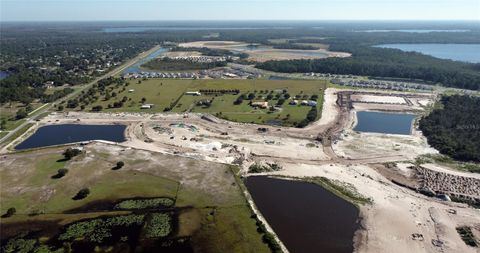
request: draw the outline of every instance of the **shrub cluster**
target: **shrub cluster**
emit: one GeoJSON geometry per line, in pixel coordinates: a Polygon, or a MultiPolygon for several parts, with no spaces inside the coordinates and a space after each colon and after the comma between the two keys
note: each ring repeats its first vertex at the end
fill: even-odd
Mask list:
{"type": "Polygon", "coordinates": [[[122,201],[116,205],[115,205],[114,209],[130,209],[128,210],[143,209],[155,208],[164,207],[169,207],[173,206],[174,202],[175,201],[169,198],[154,198],[152,199],[134,199],[126,200],[122,201]]]}

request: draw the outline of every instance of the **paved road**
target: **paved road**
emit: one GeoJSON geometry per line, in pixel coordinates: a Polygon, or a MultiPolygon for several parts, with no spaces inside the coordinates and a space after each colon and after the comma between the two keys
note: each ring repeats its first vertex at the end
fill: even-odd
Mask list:
{"type": "Polygon", "coordinates": [[[92,81],[88,83],[81,86],[73,92],[66,96],[52,103],[47,103],[38,108],[34,111],[29,114],[25,122],[18,126],[12,130],[6,135],[0,139],[0,143],[3,145],[7,145],[9,143],[2,143],[7,139],[23,128],[29,123],[36,120],[39,116],[51,109],[54,105],[60,103],[61,101],[65,101],[78,95],[81,91],[89,89],[92,85],[96,83],[100,80],[108,77],[116,75],[120,73],[127,68],[134,64],[141,59],[147,56],[160,48],[160,46],[158,45],[151,49],[140,54],[134,58],[102,76],[96,78],[92,81]]]}

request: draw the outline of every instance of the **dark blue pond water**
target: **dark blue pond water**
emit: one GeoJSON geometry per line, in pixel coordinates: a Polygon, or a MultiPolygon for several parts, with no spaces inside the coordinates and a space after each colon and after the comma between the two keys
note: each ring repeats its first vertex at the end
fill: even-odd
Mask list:
{"type": "Polygon", "coordinates": [[[361,111],[357,113],[358,123],[354,129],[355,131],[366,132],[384,133],[391,134],[398,134],[409,135],[411,131],[412,122],[417,115],[409,114],[385,113],[381,112],[371,112],[361,111]]]}
{"type": "Polygon", "coordinates": [[[403,51],[410,52],[417,52],[439,58],[474,63],[480,63],[480,44],[382,44],[375,47],[390,48],[399,49],[403,51]]]}
{"type": "Polygon", "coordinates": [[[122,142],[126,140],[124,134],[126,127],[125,125],[89,125],[67,124],[62,125],[52,125],[40,127],[34,134],[14,148],[18,150],[41,147],[54,145],[93,140],[103,140],[117,142],[122,142]]]}
{"type": "Polygon", "coordinates": [[[159,49],[150,54],[144,58],[140,60],[133,65],[124,70],[123,73],[139,73],[143,71],[145,72],[149,72],[148,71],[141,69],[140,66],[145,63],[155,58],[168,51],[170,49],[166,48],[159,48],[159,49]]]}
{"type": "Polygon", "coordinates": [[[353,205],[321,187],[317,185],[309,183],[264,177],[265,176],[254,176],[246,179],[245,183],[257,207],[279,237],[291,253],[327,252],[332,253],[353,253],[353,236],[358,227],[357,221],[359,214],[358,209],[353,205]]]}

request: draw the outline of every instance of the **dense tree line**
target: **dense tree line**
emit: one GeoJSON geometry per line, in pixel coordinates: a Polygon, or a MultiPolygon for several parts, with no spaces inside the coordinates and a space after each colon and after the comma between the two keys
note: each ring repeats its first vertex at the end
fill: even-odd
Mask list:
{"type": "Polygon", "coordinates": [[[271,71],[292,73],[295,72],[316,72],[338,74],[348,74],[383,77],[390,77],[412,79],[419,79],[435,83],[440,83],[446,86],[476,90],[480,89],[480,64],[472,64],[440,59],[413,52],[403,52],[400,50],[379,48],[364,46],[357,46],[349,44],[342,45],[331,45],[330,50],[351,52],[353,57],[341,58],[332,58],[309,60],[299,60],[269,61],[257,64],[257,67],[271,71]]]}
{"type": "Polygon", "coordinates": [[[473,161],[480,162],[480,115],[478,112],[480,108],[480,97],[453,95],[455,96],[445,96],[440,100],[441,108],[433,110],[429,115],[420,120],[419,126],[423,133],[428,138],[428,143],[442,153],[452,157],[452,158],[464,161],[473,161]]]}
{"type": "Polygon", "coordinates": [[[166,41],[182,42],[202,39],[204,32],[196,31],[166,31],[159,33],[107,33],[99,32],[94,24],[77,24],[33,23],[29,24],[11,23],[2,25],[2,36],[0,36],[0,70],[8,72],[8,77],[0,81],[0,103],[12,101],[28,102],[37,99],[42,99],[45,95],[45,90],[40,88],[48,81],[53,81],[55,86],[67,84],[74,85],[84,83],[140,53],[166,41]]]}
{"type": "Polygon", "coordinates": [[[68,87],[61,90],[57,90],[52,93],[53,94],[43,94],[40,101],[44,103],[53,102],[73,92],[74,91],[72,88],[68,88],[68,87]]]}
{"type": "Polygon", "coordinates": [[[273,46],[272,47],[276,49],[287,49],[304,50],[317,50],[320,48],[313,46],[309,45],[305,45],[293,43],[282,43],[280,44],[273,44],[273,46]]]}
{"type": "Polygon", "coordinates": [[[223,67],[227,65],[227,61],[207,62],[195,62],[190,60],[182,59],[173,59],[165,57],[166,58],[159,58],[149,61],[141,66],[149,69],[156,70],[173,71],[192,70],[196,70],[209,69],[217,67],[223,67]]]}
{"type": "MultiPolygon", "coordinates": [[[[9,76],[0,82],[0,103],[11,101],[27,102],[45,97],[45,90],[40,87],[47,81],[53,81],[55,85],[84,83],[93,77],[101,74],[97,69],[104,71],[158,44],[169,42],[179,43],[200,40],[231,40],[272,45],[271,39],[287,39],[292,42],[277,47],[291,47],[300,42],[329,44],[331,50],[351,52],[353,57],[346,59],[336,59],[269,62],[258,65],[263,68],[287,72],[306,72],[310,71],[349,74],[374,75],[387,77],[418,78],[451,86],[478,89],[480,66],[436,59],[432,57],[390,49],[371,48],[372,45],[387,43],[480,43],[480,30],[476,24],[419,24],[420,28],[439,29],[468,29],[470,32],[459,32],[454,34],[445,32],[423,33],[383,32],[376,33],[358,32],[365,29],[415,29],[414,24],[404,23],[392,23],[386,24],[365,22],[352,24],[339,22],[322,23],[308,22],[287,24],[296,29],[277,29],[278,23],[263,22],[246,25],[264,27],[260,29],[212,29],[208,31],[202,30],[171,30],[118,33],[101,32],[106,25],[114,27],[121,23],[106,24],[102,23],[71,23],[67,24],[53,23],[33,23],[29,24],[13,23],[2,24],[2,36],[0,36],[0,70],[9,72],[9,76]],[[218,37],[204,37],[212,33],[218,33],[218,37]],[[313,29],[312,26],[322,26],[322,29],[313,29]]],[[[180,50],[198,50],[205,55],[234,55],[229,50],[198,48],[180,50]]],[[[234,26],[244,26],[245,24],[225,24],[213,24],[213,27],[234,26]]],[[[247,54],[234,54],[246,59],[247,54]]],[[[199,22],[191,26],[202,26],[199,22]]]]}
{"type": "Polygon", "coordinates": [[[312,106],[310,110],[307,114],[306,118],[299,123],[298,122],[297,127],[301,128],[305,127],[311,122],[315,121],[317,117],[318,113],[317,107],[316,106],[312,106]]]}

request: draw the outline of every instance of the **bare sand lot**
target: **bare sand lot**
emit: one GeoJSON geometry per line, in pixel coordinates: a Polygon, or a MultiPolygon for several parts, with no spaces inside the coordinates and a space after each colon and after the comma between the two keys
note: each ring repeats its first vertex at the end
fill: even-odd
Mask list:
{"type": "Polygon", "coordinates": [[[271,47],[259,45],[256,47],[250,47],[250,44],[242,42],[230,41],[197,41],[195,42],[181,43],[179,47],[203,47],[221,49],[247,53],[249,56],[249,60],[260,62],[271,60],[305,59],[317,59],[329,57],[349,57],[350,53],[340,52],[333,52],[323,48],[316,50],[306,50],[284,49],[275,49],[271,47]]]}
{"type": "Polygon", "coordinates": [[[393,96],[389,96],[361,95],[352,95],[352,99],[354,102],[371,103],[393,104],[406,104],[405,98],[393,96]]]}
{"type": "Polygon", "coordinates": [[[361,133],[350,130],[346,130],[340,137],[337,143],[333,145],[334,151],[340,156],[352,159],[384,158],[386,160],[411,160],[419,155],[426,154],[437,154],[438,152],[427,144],[426,140],[427,139],[411,135],[390,135],[375,133],[361,133]]]}

